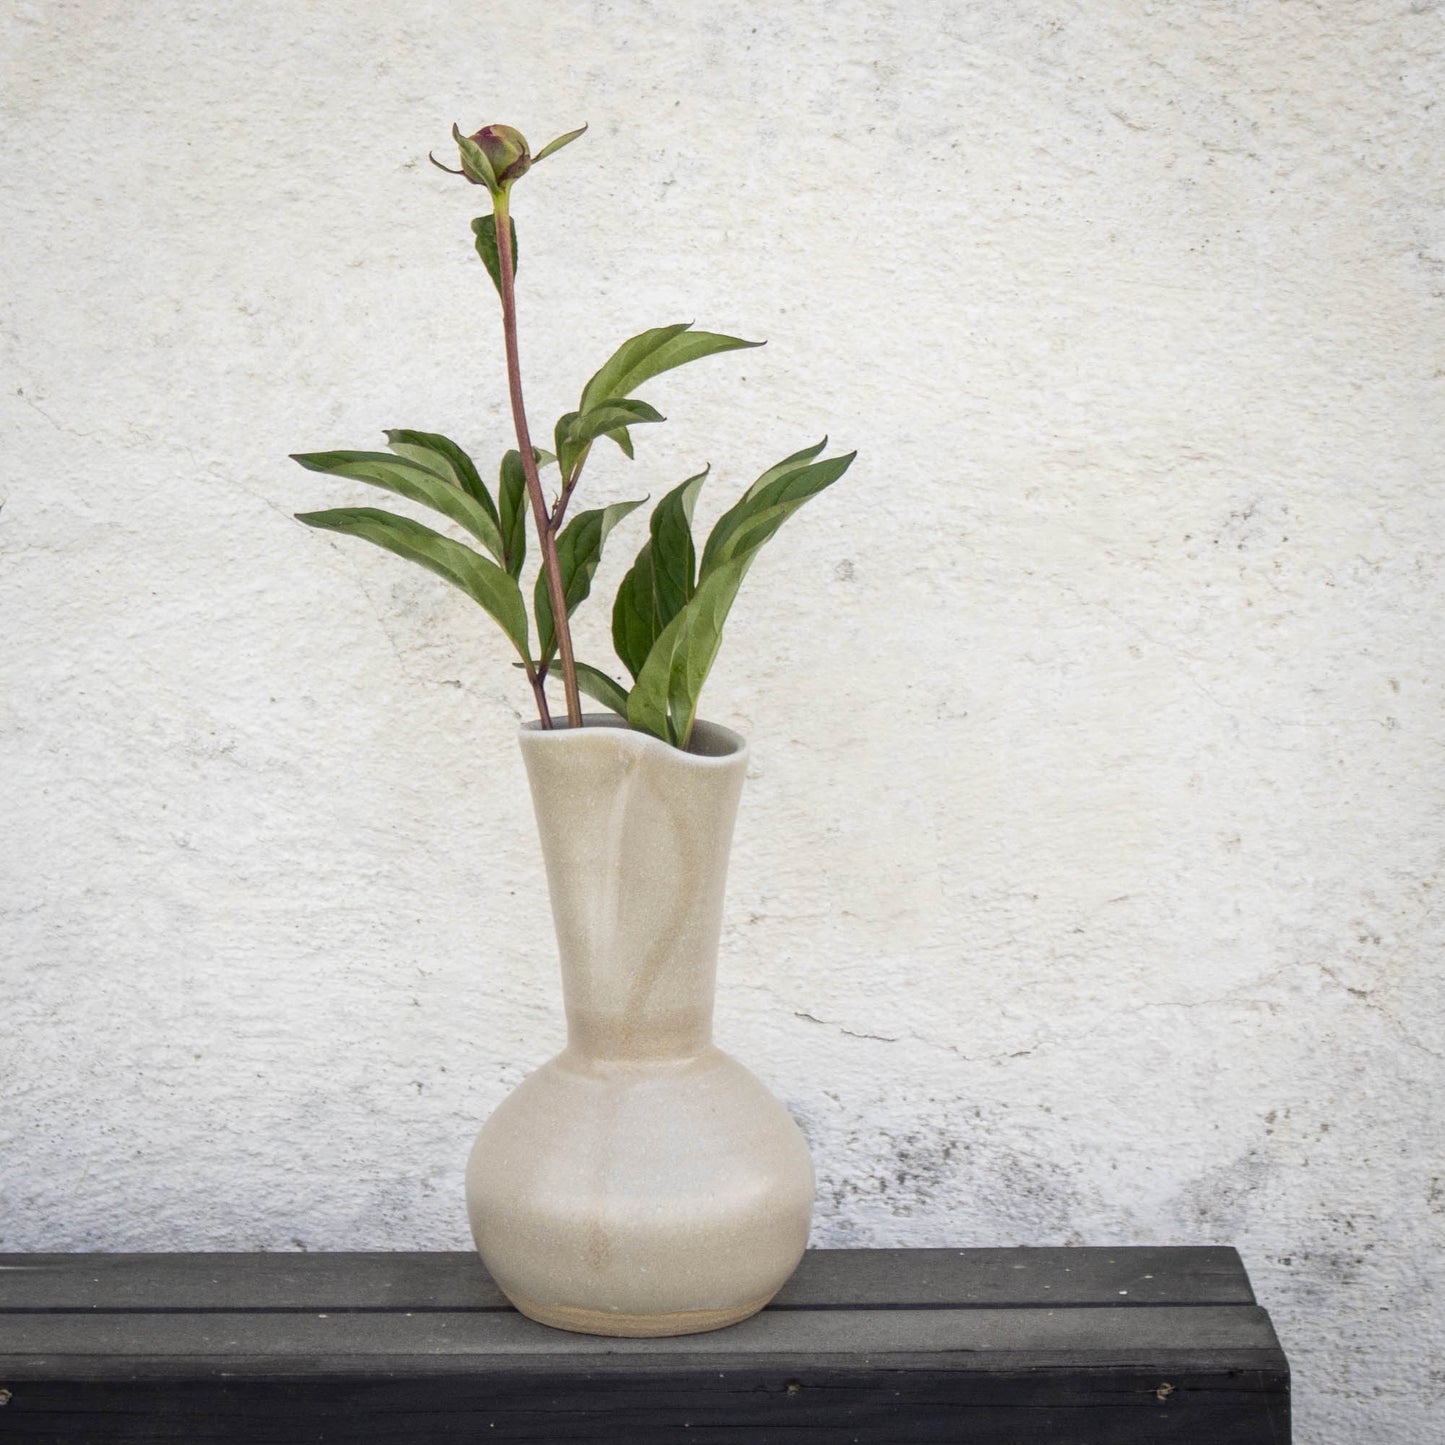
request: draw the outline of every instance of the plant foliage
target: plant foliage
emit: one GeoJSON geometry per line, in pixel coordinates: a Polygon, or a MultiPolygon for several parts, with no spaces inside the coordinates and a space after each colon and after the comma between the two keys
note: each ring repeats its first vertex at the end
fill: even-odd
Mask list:
{"type": "MultiPolygon", "coordinates": [[[[577,692],[585,693],[641,730],[684,749],[690,742],[701,690],[720,648],[723,629],[744,578],[762,547],[800,507],[843,475],[856,453],[820,459],[827,438],[770,466],[715,522],[700,548],[692,530],[695,505],[710,467],[675,486],[652,508],[647,535],[618,588],[612,607],[612,644],[631,685],[571,656],[568,618],[588,596],[610,534],[642,501],[618,503],[565,516],[593,444],[605,436],[633,458],[632,428],[665,420],[652,405],[632,394],[646,382],[694,360],[762,344],[702,330],[685,321],[641,332],[624,342],[586,382],[577,404],[553,426],[553,453],[529,445],[513,345],[508,350],[519,445],[501,455],[495,498],[472,458],[457,442],[437,433],[395,428],[385,433],[388,451],[328,451],[293,455],[307,469],[369,484],[429,509],[468,533],[483,551],[403,515],[362,507],[296,514],[307,525],[360,538],[433,571],[467,594],[496,621],[519,654],[546,727],[554,725],[544,693],[549,674],[559,669],[570,677],[569,718],[577,692]],[[541,555],[532,595],[533,646],[521,581],[531,512],[541,555]],[[547,507],[540,483],[540,468],[557,467],[556,500],[547,507]]],[[[519,132],[495,125],[466,138],[455,129],[464,177],[491,193],[494,211],[472,222],[476,248],[500,296],[508,342],[513,341],[516,232],[508,207],[512,182],[586,130],[569,131],[531,157],[519,132]]]]}

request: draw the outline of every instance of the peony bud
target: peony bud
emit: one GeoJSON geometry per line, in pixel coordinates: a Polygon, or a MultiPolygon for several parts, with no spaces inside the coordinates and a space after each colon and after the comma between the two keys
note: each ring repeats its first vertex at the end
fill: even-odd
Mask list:
{"type": "MultiPolygon", "coordinates": [[[[486,125],[467,138],[482,154],[490,167],[493,180],[500,186],[506,186],[526,172],[532,163],[526,140],[518,130],[506,125],[486,125]]],[[[469,167],[467,147],[462,146],[464,174],[478,183],[487,184],[485,176],[473,176],[469,167]]]]}
{"type": "Polygon", "coordinates": [[[584,133],[586,125],[555,138],[534,156],[530,153],[526,140],[518,130],[506,125],[487,125],[468,137],[454,123],[452,133],[460,152],[462,169],[456,170],[444,165],[429,153],[430,163],[451,174],[461,175],[474,184],[485,185],[495,198],[499,198],[510,189],[511,184],[533,166],[584,133]]]}

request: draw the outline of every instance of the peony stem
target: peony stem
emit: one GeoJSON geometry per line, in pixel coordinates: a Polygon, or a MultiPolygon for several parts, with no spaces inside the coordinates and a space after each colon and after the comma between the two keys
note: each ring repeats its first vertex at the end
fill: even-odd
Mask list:
{"type": "MultiPolygon", "coordinates": [[[[515,307],[515,265],[512,251],[508,191],[504,188],[493,196],[504,334],[511,405],[517,440],[537,533],[561,667],[569,727],[582,726],[582,713],[566,605],[556,544],[529,434],[521,386],[515,307]]],[[[552,722],[543,710],[545,726],[552,722]]]]}

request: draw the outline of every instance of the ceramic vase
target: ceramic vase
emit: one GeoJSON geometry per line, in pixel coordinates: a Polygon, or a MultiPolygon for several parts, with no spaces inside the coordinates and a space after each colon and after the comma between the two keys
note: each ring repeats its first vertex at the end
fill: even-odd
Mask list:
{"type": "Polygon", "coordinates": [[[807,1243],[815,1178],[806,1143],[794,1120],[756,1077],[712,1043],[713,1000],[725,878],[736,810],[747,765],[746,742],[726,728],[698,721],[687,753],[608,717],[588,717],[582,729],[523,727],[520,740],[537,818],[560,956],[567,1025],[567,1048],[525,1079],[483,1126],[468,1161],[467,1194],[471,1229],[484,1264],[509,1299],[528,1317],[562,1329],[617,1336],[674,1335],[716,1329],[761,1310],[795,1268],[807,1243]]]}

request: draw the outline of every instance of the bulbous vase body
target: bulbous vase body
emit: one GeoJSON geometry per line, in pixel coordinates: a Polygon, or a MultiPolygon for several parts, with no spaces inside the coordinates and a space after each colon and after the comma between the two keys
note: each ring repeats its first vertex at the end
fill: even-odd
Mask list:
{"type": "Polygon", "coordinates": [[[726,729],[699,721],[686,754],[609,718],[590,717],[582,729],[522,728],[521,743],[537,817],[561,959],[568,1047],[524,1080],[483,1126],[469,1158],[467,1192],[471,1230],[484,1263],[508,1298],[524,1313],[548,1325],[595,1334],[646,1336],[692,1333],[733,1323],[761,1309],[792,1273],[807,1243],[815,1179],[806,1142],[787,1111],[750,1072],[711,1043],[714,983],[728,853],[747,759],[745,742],[726,729]]]}

